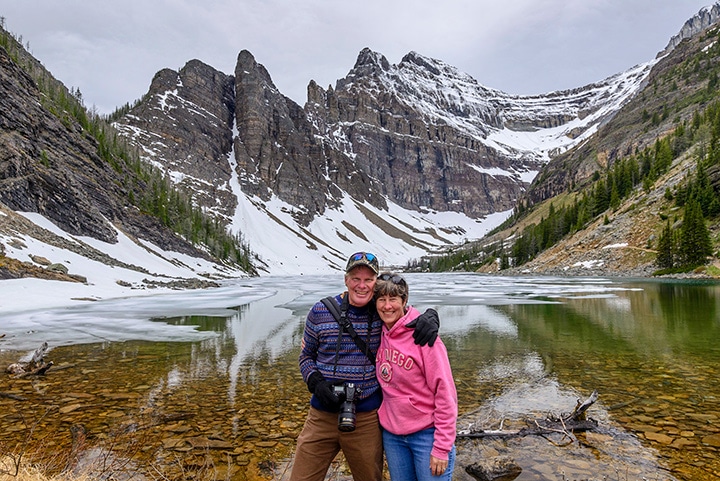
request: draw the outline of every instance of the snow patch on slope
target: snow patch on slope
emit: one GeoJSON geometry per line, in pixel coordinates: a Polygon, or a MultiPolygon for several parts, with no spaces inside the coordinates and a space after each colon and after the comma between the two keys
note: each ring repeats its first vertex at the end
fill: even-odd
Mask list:
{"type": "Polygon", "coordinates": [[[482,220],[476,220],[459,213],[426,211],[422,212],[406,210],[388,201],[389,211],[382,211],[368,204],[360,204],[346,194],[339,209],[329,209],[321,216],[316,217],[306,228],[297,224],[292,215],[294,207],[274,197],[268,202],[242,194],[239,198],[239,205],[232,222],[232,230],[242,232],[243,238],[260,258],[267,273],[275,275],[298,275],[327,273],[343,269],[347,258],[351,253],[363,250],[375,253],[383,266],[403,266],[410,260],[418,258],[430,252],[481,237],[506,219],[511,212],[495,213],[482,220]]]}

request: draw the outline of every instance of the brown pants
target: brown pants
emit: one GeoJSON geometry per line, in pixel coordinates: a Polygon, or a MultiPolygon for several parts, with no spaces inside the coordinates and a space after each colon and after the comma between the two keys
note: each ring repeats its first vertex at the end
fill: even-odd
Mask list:
{"type": "Polygon", "coordinates": [[[381,481],[383,460],[382,437],[376,410],[369,412],[360,412],[356,414],[356,430],[351,432],[342,432],[338,430],[338,415],[318,410],[311,407],[303,428],[297,440],[297,446],[290,481],[323,481],[331,463],[340,450],[342,449],[355,481],[381,481]]]}

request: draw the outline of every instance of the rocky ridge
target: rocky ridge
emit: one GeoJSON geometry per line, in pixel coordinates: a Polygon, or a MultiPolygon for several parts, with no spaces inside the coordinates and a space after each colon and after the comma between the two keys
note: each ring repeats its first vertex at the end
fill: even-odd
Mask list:
{"type": "MultiPolygon", "coordinates": [[[[551,160],[526,193],[524,200],[540,213],[552,202],[559,206],[568,192],[582,192],[582,187],[591,184],[596,173],[604,171],[616,161],[653,146],[660,139],[694,122],[709,105],[717,101],[713,79],[720,64],[720,50],[716,47],[720,29],[717,24],[720,12],[720,4],[703,10],[698,16],[687,22],[678,38],[683,40],[669,43],[675,48],[664,53],[647,78],[647,86],[594,135],[581,145],[551,160]]],[[[677,159],[669,173],[655,181],[651,189],[638,187],[631,198],[618,208],[597,219],[584,229],[563,240],[527,264],[506,272],[511,274],[527,272],[558,275],[650,276],[659,269],[655,262],[657,241],[665,219],[676,217],[680,209],[665,197],[676,191],[695,170],[697,160],[708,151],[709,137],[701,133],[696,138],[696,143],[677,159]]],[[[709,266],[682,276],[703,277],[717,277],[719,263],[716,258],[709,266]]],[[[720,168],[713,166],[706,171],[716,193],[720,191],[720,168]]],[[[707,219],[707,226],[716,246],[720,228],[716,219],[707,219]]],[[[524,228],[519,224],[495,236],[495,240],[508,239],[524,228]]],[[[678,150],[688,148],[690,139],[677,139],[678,150]]],[[[494,264],[484,270],[495,270],[494,264]]]]}
{"type": "MultiPolygon", "coordinates": [[[[334,265],[343,253],[370,238],[355,225],[345,222],[331,231],[319,232],[314,225],[348,215],[348,208],[376,228],[421,256],[468,236],[465,225],[511,210],[532,179],[550,158],[587,139],[637,92],[655,61],[585,87],[537,96],[515,96],[487,88],[449,64],[410,51],[397,66],[378,53],[364,48],[348,75],[325,89],[310,81],[307,102],[303,108],[279,92],[266,69],[247,51],[240,51],[233,76],[226,75],[194,59],[177,72],[165,69],[156,75],[149,92],[113,125],[143,153],[144,157],[164,169],[175,182],[193,192],[194,199],[240,234],[255,239],[249,247],[257,249],[259,223],[247,220],[257,214],[270,222],[269,233],[283,228],[296,242],[316,251],[320,261],[334,265]],[[433,216],[400,229],[380,226],[376,220],[398,207],[411,216],[433,216]],[[437,239],[436,231],[452,233],[451,238],[437,239]],[[454,213],[463,217],[443,217],[440,213],[454,213]]],[[[284,263],[281,251],[266,249],[263,254],[284,263]]]]}
{"type": "Polygon", "coordinates": [[[234,208],[234,198],[228,188],[220,182],[209,182],[202,179],[215,179],[227,181],[230,177],[230,167],[225,160],[232,147],[232,127],[234,110],[233,77],[225,75],[198,61],[190,61],[178,72],[168,69],[160,70],[152,80],[146,98],[154,100],[139,103],[127,117],[124,131],[133,141],[134,145],[141,145],[148,154],[144,158],[164,170],[175,182],[186,190],[195,194],[197,202],[212,208],[221,206],[220,212],[227,214],[227,209],[234,208]]]}
{"type": "MultiPolygon", "coordinates": [[[[691,30],[685,29],[684,41],[676,44],[672,42],[659,58],[636,95],[630,99],[615,115],[601,126],[594,135],[575,147],[552,158],[522,196],[532,203],[538,203],[567,191],[574,186],[581,186],[591,181],[594,175],[610,166],[617,160],[654,144],[658,138],[664,137],[678,120],[686,122],[691,121],[697,107],[694,103],[685,101],[698,95],[707,88],[708,80],[702,69],[709,69],[717,61],[717,54],[709,50],[716,42],[717,27],[698,31],[690,37],[691,30]],[[681,76],[673,73],[688,68],[683,66],[700,52],[704,52],[703,67],[696,67],[694,72],[684,72],[681,76]],[[660,120],[652,121],[653,115],[660,120]],[[672,77],[672,81],[665,80],[672,77]]],[[[711,20],[716,22],[720,13],[720,4],[715,4],[711,10],[702,10],[700,15],[685,24],[704,25],[711,20]]]]}
{"type": "MultiPolygon", "coordinates": [[[[673,191],[679,186],[695,171],[696,163],[693,153],[689,152],[675,161],[671,169],[656,182],[651,190],[636,189],[634,194],[625,200],[615,211],[600,217],[580,231],[562,240],[552,247],[542,252],[534,259],[520,266],[500,271],[498,262],[481,267],[480,272],[508,275],[524,275],[529,274],[563,276],[651,277],[659,269],[656,263],[658,227],[661,223],[661,219],[669,217],[678,210],[665,196],[667,190],[673,191]]],[[[487,245],[512,238],[514,234],[522,230],[523,225],[516,225],[483,240],[487,245]]],[[[717,278],[705,268],[695,272],[672,277],[717,278]]],[[[564,201],[558,197],[546,201],[544,205],[554,202],[559,206],[564,201]]],[[[720,226],[714,226],[712,234],[716,238],[720,233],[720,226]]],[[[720,272],[720,260],[714,259],[713,268],[720,272]]],[[[528,224],[538,220],[527,219],[528,224]]]]}
{"type": "Polygon", "coordinates": [[[236,174],[242,193],[267,201],[274,195],[298,209],[295,215],[305,223],[336,203],[345,192],[357,201],[383,208],[387,199],[405,208],[461,212],[474,218],[509,209],[550,155],[564,150],[591,134],[633,95],[651,67],[651,63],[586,87],[540,96],[512,96],[485,87],[450,65],[411,52],[397,65],[391,65],[383,55],[364,48],[349,74],[327,90],[310,81],[304,109],[278,91],[264,67],[247,51],[239,52],[234,77],[229,77],[194,59],[178,72],[164,70],[158,73],[145,99],[114,125],[146,153],[147,158],[163,165],[179,182],[198,192],[198,201],[230,218],[233,213],[230,181],[236,174]],[[502,132],[536,132],[566,126],[554,135],[553,150],[521,149],[502,136],[502,132]],[[206,79],[189,82],[184,78],[190,73],[204,75],[206,79]],[[218,89],[212,79],[235,86],[218,89]],[[222,113],[213,107],[222,104],[222,113]]]}
{"type": "Polygon", "coordinates": [[[129,203],[123,170],[115,168],[99,156],[97,140],[85,133],[81,125],[67,113],[55,114],[44,106],[43,97],[34,80],[13,60],[5,49],[0,50],[0,147],[0,201],[14,211],[39,213],[70,234],[87,236],[110,243],[117,242],[116,227],[129,234],[154,242],[161,247],[202,257],[206,255],[161,225],[157,219],[143,214],[129,203]]]}
{"type": "MultiPolygon", "coordinates": [[[[77,254],[90,261],[148,275],[152,284],[154,275],[144,267],[125,262],[81,239],[86,238],[105,243],[110,249],[119,242],[119,238],[128,239],[141,251],[158,253],[147,247],[151,244],[155,249],[190,257],[207,264],[214,260],[205,250],[191,243],[163,225],[159,218],[143,212],[130,201],[132,195],[140,195],[146,181],[131,163],[116,159],[103,158],[98,138],[90,133],[90,115],[83,110],[84,116],[71,110],[82,108],[81,103],[9,34],[0,28],[0,37],[3,43],[0,49],[0,252],[2,260],[2,278],[39,277],[85,282],[92,272],[68,272],[59,259],[46,259],[50,265],[38,262],[39,256],[24,257],[26,253],[33,254],[28,245],[30,239],[60,251],[77,254]],[[62,237],[34,223],[18,213],[32,213],[39,214],[67,235],[62,237]],[[50,272],[52,264],[58,264],[58,272],[50,272]]],[[[96,135],[116,135],[110,126],[106,125],[106,130],[96,135]]],[[[219,270],[233,271],[216,260],[219,270]]]]}
{"type": "Polygon", "coordinates": [[[676,47],[685,39],[692,38],[710,26],[717,22],[720,18],[720,5],[716,3],[700,10],[697,15],[687,20],[678,33],[671,38],[667,46],[659,55],[667,53],[676,47]]]}
{"type": "MultiPolygon", "coordinates": [[[[249,211],[288,231],[332,266],[352,244],[375,240],[344,219],[341,228],[320,233],[313,224],[323,215],[328,220],[343,218],[350,206],[387,235],[427,253],[458,240],[465,233],[456,220],[442,221],[431,227],[402,221],[389,210],[398,207],[411,214],[456,213],[479,223],[492,214],[510,212],[537,172],[544,171],[532,187],[542,197],[566,188],[569,183],[588,177],[612,160],[613,150],[578,165],[565,164],[570,152],[593,144],[604,126],[642,102],[636,96],[656,74],[657,66],[669,64],[670,54],[582,88],[533,96],[514,96],[485,87],[450,65],[410,51],[396,66],[378,53],[364,48],[348,75],[325,89],[310,81],[307,102],[303,108],[279,92],[266,69],[249,52],[241,50],[232,76],[193,59],[177,72],[166,68],[155,75],[148,93],[114,125],[141,153],[206,209],[218,215],[220,221],[235,229],[249,211]],[[556,178],[546,164],[559,165],[556,178]]],[[[118,230],[171,249],[201,254],[128,205],[123,177],[96,155],[98,145],[67,117],[63,122],[41,110],[35,112],[14,98],[4,98],[4,112],[32,112],[29,123],[7,115],[7,130],[21,135],[6,137],[9,152],[0,161],[6,203],[11,209],[39,212],[70,232],[113,242],[118,230]],[[29,156],[13,156],[25,148],[11,143],[18,138],[29,139],[32,131],[45,131],[47,136],[71,137],[77,154],[66,159],[57,153],[67,149],[40,135],[29,156]]],[[[30,79],[18,75],[4,83],[39,96],[30,79]]],[[[13,72],[12,61],[3,73],[13,72]]]]}

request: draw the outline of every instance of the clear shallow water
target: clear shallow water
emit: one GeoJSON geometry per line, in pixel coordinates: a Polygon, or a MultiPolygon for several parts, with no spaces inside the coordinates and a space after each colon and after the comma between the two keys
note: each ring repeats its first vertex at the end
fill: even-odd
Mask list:
{"type": "MultiPolygon", "coordinates": [[[[494,430],[502,420],[510,428],[528,417],[540,418],[551,412],[570,411],[576,399],[597,389],[601,398],[591,412],[603,429],[560,448],[542,438],[528,437],[508,440],[458,441],[466,463],[499,455],[512,457],[524,470],[517,479],[716,479],[720,474],[720,408],[717,372],[720,362],[720,284],[608,279],[510,278],[468,274],[408,275],[411,302],[421,309],[434,306],[441,313],[441,334],[447,346],[456,380],[461,409],[460,429],[470,424],[494,430]]],[[[101,441],[111,432],[142,433],[145,449],[137,457],[140,466],[156,465],[179,472],[206,469],[208,453],[215,468],[235,479],[282,479],[285,467],[279,461],[289,457],[305,416],[309,394],[299,376],[297,358],[304,317],[315,300],[343,289],[340,276],[249,279],[218,289],[82,304],[74,308],[21,313],[1,319],[0,362],[7,364],[47,340],[53,349],[47,357],[59,368],[38,379],[0,378],[0,391],[26,400],[0,397],[0,431],[10,434],[0,447],[6,451],[28,435],[28,428],[37,422],[36,433],[51,434],[43,448],[63,449],[72,445],[69,426],[81,424],[93,439],[101,441]]],[[[457,469],[456,479],[471,479],[457,469]]]]}

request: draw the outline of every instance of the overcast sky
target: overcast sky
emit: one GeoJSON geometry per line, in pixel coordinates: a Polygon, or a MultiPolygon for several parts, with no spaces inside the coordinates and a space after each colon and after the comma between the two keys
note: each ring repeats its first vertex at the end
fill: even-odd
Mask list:
{"type": "Polygon", "coordinates": [[[583,86],[654,58],[690,17],[715,0],[374,0],[352,1],[328,0],[153,0],[0,0],[0,15],[5,19],[5,28],[15,34],[46,67],[67,86],[80,88],[87,107],[94,107],[104,114],[145,94],[155,73],[163,68],[180,69],[188,61],[196,58],[227,74],[233,74],[238,53],[245,48],[265,67],[281,92],[303,106],[306,100],[306,88],[311,78],[325,88],[348,74],[362,48],[369,47],[396,65],[410,50],[445,62],[472,76],[481,84],[513,94],[533,94],[583,86]]]}

